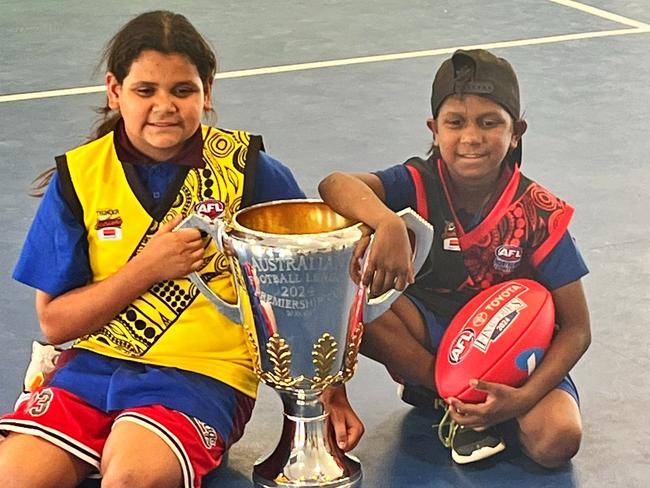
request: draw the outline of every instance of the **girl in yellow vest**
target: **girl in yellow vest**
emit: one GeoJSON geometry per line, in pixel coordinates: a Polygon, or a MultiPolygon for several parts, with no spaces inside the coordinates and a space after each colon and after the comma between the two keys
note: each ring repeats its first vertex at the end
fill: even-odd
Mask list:
{"type": "MultiPolygon", "coordinates": [[[[210,239],[202,238],[197,229],[173,230],[187,214],[198,210],[227,219],[240,208],[268,200],[304,197],[289,169],[264,153],[260,136],[201,125],[202,112],[212,108],[211,90],[217,62],[210,46],[184,16],[165,11],[143,13],[126,24],[110,41],[105,52],[107,99],[104,118],[93,141],[56,158],[56,169],[46,175],[47,188],[14,272],[14,278],[36,289],[36,308],[43,334],[52,344],[75,342],[59,356],[57,366],[16,410],[0,419],[0,432],[7,438],[0,443],[0,484],[27,487],[74,487],[88,476],[101,474],[104,486],[200,487],[204,475],[218,466],[228,448],[240,438],[251,414],[258,387],[243,328],[223,317],[185,276],[197,271],[221,297],[232,302],[235,298],[227,261],[210,239]]],[[[338,443],[345,450],[353,449],[363,432],[362,424],[349,405],[344,389],[329,389],[323,399],[331,412],[338,443]]]]}

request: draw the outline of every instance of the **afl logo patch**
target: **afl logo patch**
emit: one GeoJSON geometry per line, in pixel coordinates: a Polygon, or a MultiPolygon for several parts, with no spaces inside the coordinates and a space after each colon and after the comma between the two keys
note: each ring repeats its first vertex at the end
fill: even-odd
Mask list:
{"type": "Polygon", "coordinates": [[[211,199],[200,202],[196,204],[194,209],[197,214],[207,217],[212,220],[216,219],[222,215],[225,209],[225,205],[221,200],[211,199]]]}
{"type": "Polygon", "coordinates": [[[500,245],[495,251],[494,267],[496,270],[508,273],[514,271],[520,264],[523,254],[522,248],[518,246],[508,245],[500,245]]]}

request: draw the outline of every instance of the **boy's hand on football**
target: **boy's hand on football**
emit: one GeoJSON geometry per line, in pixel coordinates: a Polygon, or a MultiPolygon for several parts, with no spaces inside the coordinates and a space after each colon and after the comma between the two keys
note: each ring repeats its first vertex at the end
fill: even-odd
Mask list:
{"type": "Polygon", "coordinates": [[[482,403],[471,404],[462,402],[454,397],[448,399],[451,417],[459,424],[478,431],[484,430],[494,425],[522,415],[528,408],[521,393],[520,389],[502,384],[472,379],[469,385],[476,389],[487,393],[487,399],[482,403]]]}

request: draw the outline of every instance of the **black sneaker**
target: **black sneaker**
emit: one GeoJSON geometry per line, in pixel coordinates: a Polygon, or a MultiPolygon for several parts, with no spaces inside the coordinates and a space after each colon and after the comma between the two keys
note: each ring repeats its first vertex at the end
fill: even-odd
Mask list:
{"type": "Polygon", "coordinates": [[[402,401],[417,408],[424,408],[442,411],[446,410],[447,405],[442,398],[439,397],[436,392],[421,386],[405,384],[399,384],[398,389],[398,394],[402,401]]]}
{"type": "Polygon", "coordinates": [[[504,441],[494,428],[490,428],[483,431],[478,431],[460,426],[456,422],[452,420],[447,412],[438,426],[438,436],[443,445],[451,449],[451,456],[454,461],[459,464],[466,464],[481,460],[492,456],[504,450],[506,446],[504,441]]]}

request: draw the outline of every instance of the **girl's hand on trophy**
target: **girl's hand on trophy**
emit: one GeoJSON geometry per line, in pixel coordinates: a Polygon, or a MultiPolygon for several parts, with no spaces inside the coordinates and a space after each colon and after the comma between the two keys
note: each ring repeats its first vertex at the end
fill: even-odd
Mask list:
{"type": "Polygon", "coordinates": [[[336,441],[339,448],[346,452],[353,449],[358,443],[364,433],[365,429],[363,424],[352,408],[348,400],[345,385],[328,387],[321,395],[321,399],[330,415],[330,419],[333,427],[336,441]]]}
{"type": "Polygon", "coordinates": [[[412,260],[412,250],[406,226],[403,220],[393,213],[393,217],[382,220],[375,230],[373,241],[362,275],[362,283],[370,288],[370,296],[375,297],[379,296],[391,289],[395,289],[401,291],[414,282],[415,278],[412,260]]]}
{"type": "Polygon", "coordinates": [[[204,250],[204,242],[198,229],[190,228],[173,230],[182,221],[182,216],[178,216],[161,226],[144,248],[134,259],[139,261],[143,267],[143,271],[151,274],[152,282],[155,282],[183,277],[201,268],[203,264],[204,250]]]}

